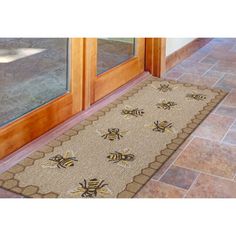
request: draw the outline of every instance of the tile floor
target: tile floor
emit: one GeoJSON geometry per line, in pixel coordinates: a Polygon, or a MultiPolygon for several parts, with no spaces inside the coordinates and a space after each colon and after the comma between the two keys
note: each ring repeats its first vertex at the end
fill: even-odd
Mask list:
{"type": "Polygon", "coordinates": [[[181,147],[149,182],[140,191],[136,196],[140,198],[148,197],[159,198],[185,198],[228,198],[236,197],[236,49],[236,39],[213,39],[210,43],[170,70],[163,76],[164,78],[174,80],[212,87],[217,87],[227,90],[229,93],[221,103],[217,107],[195,131],[181,147]]]}
{"type": "MultiPolygon", "coordinates": [[[[217,198],[223,198],[236,197],[236,39],[215,39],[199,50],[191,56],[167,72],[163,78],[204,85],[211,87],[218,87],[226,90],[230,93],[226,97],[176,152],[172,156],[144,187],[143,187],[135,197],[140,198],[208,198],[212,197],[217,198]]],[[[0,197],[19,197],[17,195],[4,190],[0,188],[0,197]]]]}

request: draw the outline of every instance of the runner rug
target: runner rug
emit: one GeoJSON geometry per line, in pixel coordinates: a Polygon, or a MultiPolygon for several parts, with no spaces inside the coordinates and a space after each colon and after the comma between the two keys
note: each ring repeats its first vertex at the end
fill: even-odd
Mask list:
{"type": "Polygon", "coordinates": [[[72,198],[114,197],[125,198],[133,197],[158,170],[164,163],[223,98],[227,94],[223,91],[218,89],[211,89],[184,83],[162,80],[151,76],[146,80],[139,84],[124,95],[87,119],[81,122],[39,150],[29,156],[0,176],[0,187],[25,196],[34,198],[49,197],[72,198]]]}

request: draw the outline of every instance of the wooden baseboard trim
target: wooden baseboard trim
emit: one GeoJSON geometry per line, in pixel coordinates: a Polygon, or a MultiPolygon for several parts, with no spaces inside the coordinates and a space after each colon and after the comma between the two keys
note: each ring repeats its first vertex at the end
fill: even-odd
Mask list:
{"type": "Polygon", "coordinates": [[[166,57],[166,71],[167,71],[182,61],[204,46],[212,40],[212,38],[197,38],[183,47],[166,57]]]}

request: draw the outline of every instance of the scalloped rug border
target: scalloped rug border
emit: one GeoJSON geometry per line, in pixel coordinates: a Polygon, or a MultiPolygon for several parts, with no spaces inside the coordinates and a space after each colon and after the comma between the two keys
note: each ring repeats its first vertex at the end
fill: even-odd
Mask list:
{"type": "Polygon", "coordinates": [[[174,153],[184,142],[190,135],[211,112],[228,93],[220,89],[214,89],[204,86],[200,86],[187,83],[181,83],[177,81],[161,79],[150,75],[146,80],[141,82],[129,91],[114,101],[79,123],[54,140],[45,145],[39,150],[27,157],[4,173],[0,175],[0,187],[7,190],[21,195],[25,197],[36,198],[56,198],[60,195],[54,192],[40,193],[40,190],[38,186],[33,186],[19,187],[19,181],[13,178],[15,174],[23,171],[28,166],[33,165],[35,160],[43,158],[48,153],[53,152],[54,148],[61,145],[65,142],[69,141],[72,136],[76,135],[87,126],[90,125],[111,110],[136,93],[144,87],[156,80],[161,81],[166,81],[172,84],[182,84],[187,87],[194,87],[200,89],[207,89],[217,93],[217,95],[200,111],[192,118],[190,123],[189,123],[178,133],[176,138],[172,139],[171,143],[167,144],[165,149],[162,150],[160,155],[157,155],[154,162],[149,163],[148,167],[141,170],[140,174],[133,177],[133,181],[127,184],[124,190],[117,194],[117,198],[133,198],[141,189],[174,153]]]}

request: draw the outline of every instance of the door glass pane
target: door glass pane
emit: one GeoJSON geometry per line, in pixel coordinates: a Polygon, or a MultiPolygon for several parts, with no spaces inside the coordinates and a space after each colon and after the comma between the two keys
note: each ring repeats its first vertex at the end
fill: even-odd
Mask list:
{"type": "Polygon", "coordinates": [[[26,113],[68,92],[69,87],[68,66],[68,39],[64,38],[0,38],[0,126],[12,121],[26,113]]]}
{"type": "Polygon", "coordinates": [[[100,74],[114,67],[131,58],[135,55],[135,38],[98,38],[98,45],[97,54],[98,52],[97,59],[97,74],[100,74]]]}

